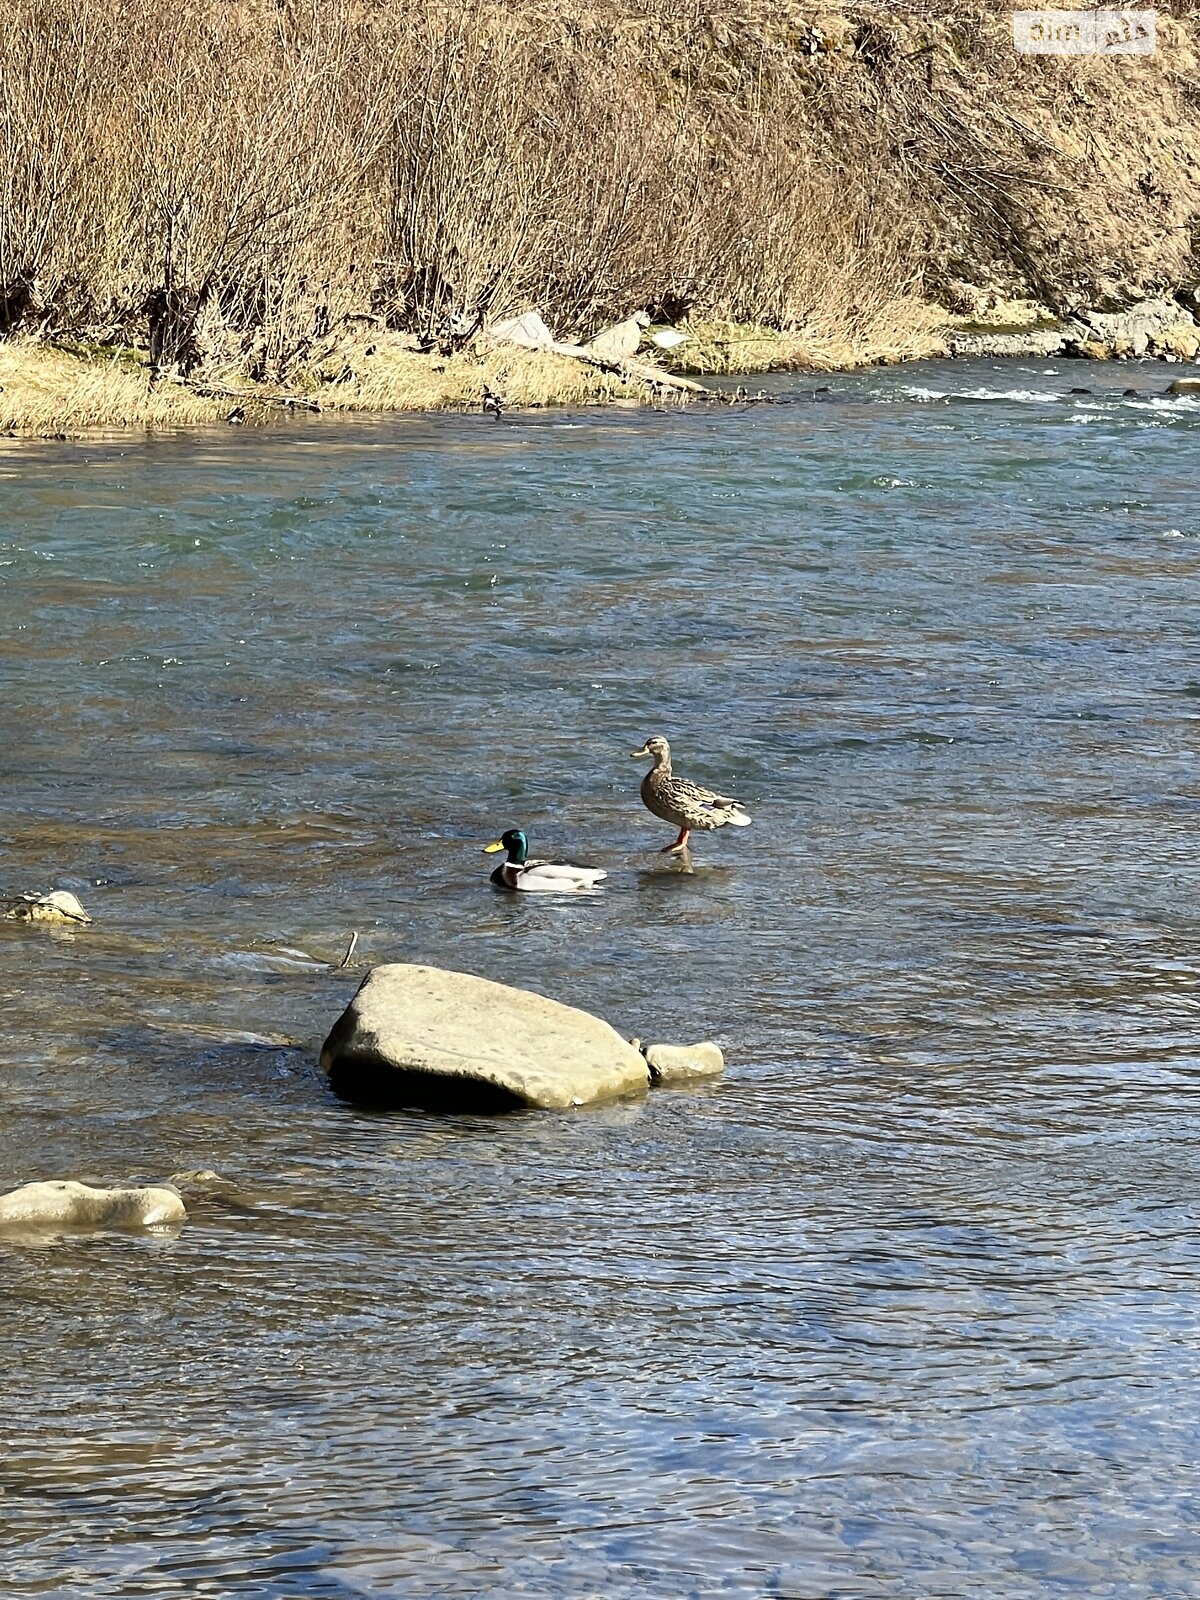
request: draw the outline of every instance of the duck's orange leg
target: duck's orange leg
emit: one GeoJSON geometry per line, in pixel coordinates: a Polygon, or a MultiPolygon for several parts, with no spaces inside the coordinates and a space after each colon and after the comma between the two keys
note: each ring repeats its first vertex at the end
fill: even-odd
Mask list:
{"type": "Polygon", "coordinates": [[[690,829],[684,826],[675,840],[670,846],[664,847],[660,853],[674,853],[683,850],[687,848],[690,829]]]}

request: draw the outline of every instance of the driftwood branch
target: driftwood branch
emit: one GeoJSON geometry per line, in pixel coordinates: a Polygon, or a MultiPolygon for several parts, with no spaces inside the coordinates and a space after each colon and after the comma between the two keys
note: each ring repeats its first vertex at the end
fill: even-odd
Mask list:
{"type": "Polygon", "coordinates": [[[631,383],[639,383],[655,391],[704,394],[710,392],[700,383],[665,371],[655,364],[637,359],[635,352],[647,318],[635,317],[604,331],[592,343],[584,345],[555,339],[538,310],[531,310],[484,331],[482,338],[488,344],[534,351],[546,351],[579,361],[631,383]],[[614,348],[601,348],[602,340],[614,348]]]}
{"type": "Polygon", "coordinates": [[[628,357],[621,359],[608,358],[597,355],[585,346],[555,342],[548,347],[553,352],[579,360],[600,370],[611,373],[627,381],[640,382],[652,388],[684,393],[707,393],[705,386],[693,380],[669,373],[652,364],[628,357]]]}

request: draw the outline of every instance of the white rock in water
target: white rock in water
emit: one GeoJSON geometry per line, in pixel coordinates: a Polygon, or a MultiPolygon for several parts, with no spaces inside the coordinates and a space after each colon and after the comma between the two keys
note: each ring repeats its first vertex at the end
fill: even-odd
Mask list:
{"type": "Polygon", "coordinates": [[[713,1041],[703,1041],[692,1045],[680,1046],[653,1044],[643,1048],[653,1084],[671,1086],[718,1075],[724,1070],[724,1058],[720,1049],[713,1041]]]}
{"type": "Polygon", "coordinates": [[[606,1023],[584,1011],[529,992],[467,974],[420,965],[385,964],[370,972],[323,1045],[320,1062],[334,1091],[346,1099],[376,1104],[419,1106],[464,1113],[532,1107],[560,1109],[645,1093],[650,1076],[643,1056],[606,1023]]]}
{"type": "Polygon", "coordinates": [[[25,894],[4,903],[3,914],[5,918],[48,923],[89,925],[93,920],[73,893],[63,890],[58,890],[42,895],[25,894]]]}
{"type": "Polygon", "coordinates": [[[10,1225],[25,1227],[150,1227],[183,1221],[187,1214],[182,1199],[174,1190],[157,1186],[96,1188],[73,1180],[30,1183],[0,1197],[0,1229],[10,1225]]]}

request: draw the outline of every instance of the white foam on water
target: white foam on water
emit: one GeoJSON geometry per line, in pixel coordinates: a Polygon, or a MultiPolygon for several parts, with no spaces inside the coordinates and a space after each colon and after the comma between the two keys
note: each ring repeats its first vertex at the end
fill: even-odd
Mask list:
{"type": "Polygon", "coordinates": [[[964,392],[959,398],[977,401],[1008,401],[1020,403],[1035,403],[1060,402],[1068,398],[1059,392],[1024,389],[1002,390],[978,389],[964,392]]]}
{"type": "Polygon", "coordinates": [[[1107,395],[1076,396],[1057,391],[1022,388],[1003,389],[979,388],[955,392],[934,389],[919,385],[907,385],[902,392],[905,398],[923,403],[958,399],[977,402],[991,401],[1024,404],[1069,403],[1077,410],[1097,412],[1109,411],[1115,407],[1130,407],[1169,413],[1200,410],[1200,395],[1146,395],[1135,397],[1114,393],[1107,395]]]}
{"type": "Polygon", "coordinates": [[[997,389],[981,388],[955,393],[930,389],[917,385],[909,385],[904,390],[906,397],[921,402],[928,402],[952,399],[975,401],[1005,401],[1025,404],[1036,403],[1061,402],[1068,398],[1060,392],[1025,389],[997,389]]]}
{"type": "Polygon", "coordinates": [[[1133,408],[1168,412],[1200,410],[1200,397],[1192,395],[1160,395],[1136,399],[1130,398],[1126,403],[1133,408]]]}

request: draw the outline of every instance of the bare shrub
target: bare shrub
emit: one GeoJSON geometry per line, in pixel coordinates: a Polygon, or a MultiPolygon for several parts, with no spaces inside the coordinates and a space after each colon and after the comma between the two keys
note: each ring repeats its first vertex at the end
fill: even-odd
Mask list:
{"type": "Polygon", "coordinates": [[[1133,286],[1181,279],[1190,245],[1200,138],[1186,109],[1198,30],[1194,19],[1161,22],[1179,49],[1147,63],[1047,63],[1016,57],[998,0],[878,0],[850,6],[767,6],[764,0],[594,0],[571,7],[538,0],[200,0],[183,8],[122,0],[0,0],[0,335],[25,328],[149,346],[158,368],[234,363],[275,382],[300,367],[341,328],[371,325],[453,353],[491,316],[537,303],[560,333],[585,335],[639,307],[661,316],[758,323],[798,332],[829,355],[902,345],[911,308],[968,264],[1066,307],[1093,288],[1100,270],[1133,286]],[[1170,184],[1147,172],[1147,150],[1159,150],[1170,184]]]}

